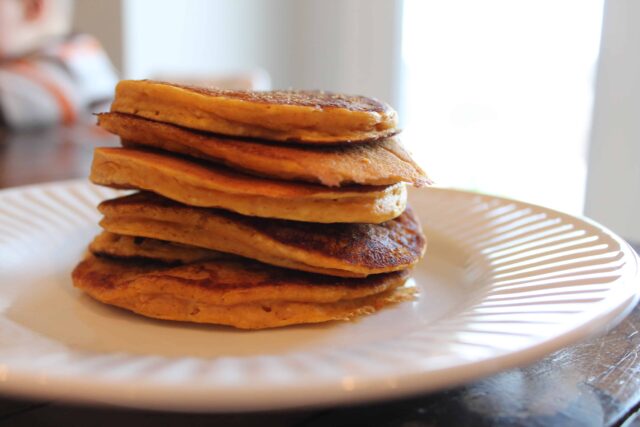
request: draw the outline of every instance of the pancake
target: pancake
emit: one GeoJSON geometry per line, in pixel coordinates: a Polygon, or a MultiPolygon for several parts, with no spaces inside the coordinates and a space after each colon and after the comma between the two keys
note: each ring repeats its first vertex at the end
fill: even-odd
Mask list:
{"type": "Polygon", "coordinates": [[[195,206],[224,208],[244,215],[321,223],[348,222],[380,223],[396,217],[406,208],[406,189],[404,183],[387,186],[356,186],[331,189],[320,185],[265,179],[233,171],[218,165],[205,164],[165,153],[126,148],[103,148],[95,149],[90,179],[93,183],[118,188],[149,190],[185,204],[195,206]]]}
{"type": "Polygon", "coordinates": [[[98,122],[101,127],[121,137],[123,146],[141,145],[187,155],[224,164],[233,168],[272,178],[318,183],[328,186],[342,186],[351,184],[372,185],[388,185],[405,182],[419,187],[431,183],[425,173],[413,160],[396,137],[388,138],[368,144],[353,144],[324,147],[301,145],[272,144],[250,140],[241,140],[195,131],[126,114],[114,113],[98,114],[98,122]]]}
{"type": "Polygon", "coordinates": [[[105,230],[118,234],[147,237],[211,249],[238,255],[278,266],[338,276],[359,277],[405,269],[417,263],[424,253],[427,244],[419,223],[409,208],[395,219],[379,224],[321,224],[250,217],[218,209],[199,208],[183,205],[150,193],[139,193],[102,202],[98,207],[104,217],[100,224],[105,230]]]}
{"type": "Polygon", "coordinates": [[[250,137],[283,142],[318,144],[326,144],[356,142],[366,142],[391,136],[398,133],[396,112],[386,104],[372,98],[360,96],[351,96],[319,91],[236,91],[187,86],[148,80],[124,80],[118,83],[111,111],[130,114],[158,121],[229,136],[250,137]]]}
{"type": "Polygon", "coordinates": [[[148,317],[170,320],[229,325],[244,329],[259,329],[306,323],[315,323],[336,320],[350,320],[358,316],[371,313],[387,305],[411,299],[415,291],[413,287],[405,285],[409,272],[402,271],[358,279],[337,278],[282,269],[246,260],[220,260],[173,266],[147,262],[99,258],[89,254],[74,270],[72,276],[74,286],[101,302],[127,309],[148,317]]]}
{"type": "Polygon", "coordinates": [[[170,264],[180,264],[233,258],[233,255],[206,249],[148,238],[120,235],[104,231],[95,237],[89,246],[89,250],[93,255],[133,259],[149,259],[170,264]]]}

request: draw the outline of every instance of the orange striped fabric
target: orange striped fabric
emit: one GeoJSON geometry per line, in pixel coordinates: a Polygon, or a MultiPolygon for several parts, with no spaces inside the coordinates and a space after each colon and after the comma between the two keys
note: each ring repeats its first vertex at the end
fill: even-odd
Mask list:
{"type": "Polygon", "coordinates": [[[0,124],[16,129],[60,124],[69,125],[84,117],[88,117],[92,106],[102,101],[107,101],[111,98],[113,89],[118,79],[116,72],[106,54],[96,39],[83,33],[49,45],[29,56],[0,63],[0,124]]]}
{"type": "Polygon", "coordinates": [[[77,117],[76,106],[67,96],[62,88],[53,79],[49,77],[43,72],[32,62],[25,60],[20,60],[12,62],[10,68],[23,75],[42,86],[52,97],[56,102],[61,114],[62,124],[68,125],[74,123],[77,117]]]}

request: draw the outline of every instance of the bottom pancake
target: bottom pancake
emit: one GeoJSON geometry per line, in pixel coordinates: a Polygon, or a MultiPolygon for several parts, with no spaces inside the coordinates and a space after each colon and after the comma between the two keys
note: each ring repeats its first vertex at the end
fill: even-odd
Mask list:
{"type": "Polygon", "coordinates": [[[350,320],[361,315],[373,313],[384,306],[413,298],[414,288],[405,284],[408,277],[408,270],[370,276],[366,278],[339,278],[278,268],[247,260],[215,260],[172,266],[155,262],[101,258],[90,255],[74,269],[72,276],[74,285],[101,302],[127,309],[148,317],[171,320],[228,325],[244,329],[260,329],[307,323],[315,323],[336,320],[350,320]]]}

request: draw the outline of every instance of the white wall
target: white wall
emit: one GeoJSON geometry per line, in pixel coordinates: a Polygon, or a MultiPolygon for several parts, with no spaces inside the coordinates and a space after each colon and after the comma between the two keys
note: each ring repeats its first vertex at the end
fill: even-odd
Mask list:
{"type": "Polygon", "coordinates": [[[401,42],[402,2],[390,0],[308,0],[295,2],[294,22],[292,38],[296,41],[294,48],[294,60],[292,65],[290,85],[294,87],[324,89],[370,95],[384,100],[399,108],[399,92],[401,56],[401,42]]]}
{"type": "Polygon", "coordinates": [[[142,78],[160,74],[188,73],[193,74],[221,73],[262,68],[270,73],[273,87],[335,90],[376,96],[397,106],[400,59],[400,43],[401,1],[378,0],[208,0],[123,0],[124,56],[124,76],[130,78],[142,78]]]}
{"type": "Polygon", "coordinates": [[[122,18],[121,1],[115,0],[82,0],[75,3],[73,26],[74,31],[90,33],[99,39],[109,56],[112,62],[118,71],[122,71],[123,59],[122,18]]]}
{"type": "Polygon", "coordinates": [[[585,213],[630,240],[640,243],[640,54],[640,2],[633,0],[608,0],[605,6],[599,68],[597,81],[590,150],[585,213]]]}
{"type": "Polygon", "coordinates": [[[159,74],[199,74],[232,72],[240,70],[249,70],[261,67],[277,70],[279,75],[285,70],[289,60],[287,44],[293,43],[283,36],[289,20],[288,0],[182,0],[125,0],[123,4],[124,10],[124,48],[125,76],[129,78],[144,78],[159,74]]]}

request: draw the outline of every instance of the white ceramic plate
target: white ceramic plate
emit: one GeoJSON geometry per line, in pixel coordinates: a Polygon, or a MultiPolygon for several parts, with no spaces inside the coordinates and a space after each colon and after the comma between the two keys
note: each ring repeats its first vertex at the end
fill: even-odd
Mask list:
{"type": "Polygon", "coordinates": [[[253,332],[151,320],[97,303],[72,287],[70,273],[98,228],[97,202],[118,193],[75,181],[0,191],[0,392],[36,398],[49,398],[163,409],[219,411],[267,409],[343,403],[388,398],[439,389],[527,363],[615,324],[635,305],[638,295],[638,257],[622,240],[595,223],[520,202],[454,190],[430,189],[414,193],[412,203],[430,237],[427,256],[413,274],[421,296],[414,302],[401,304],[353,323],[336,323],[253,332]]]}

